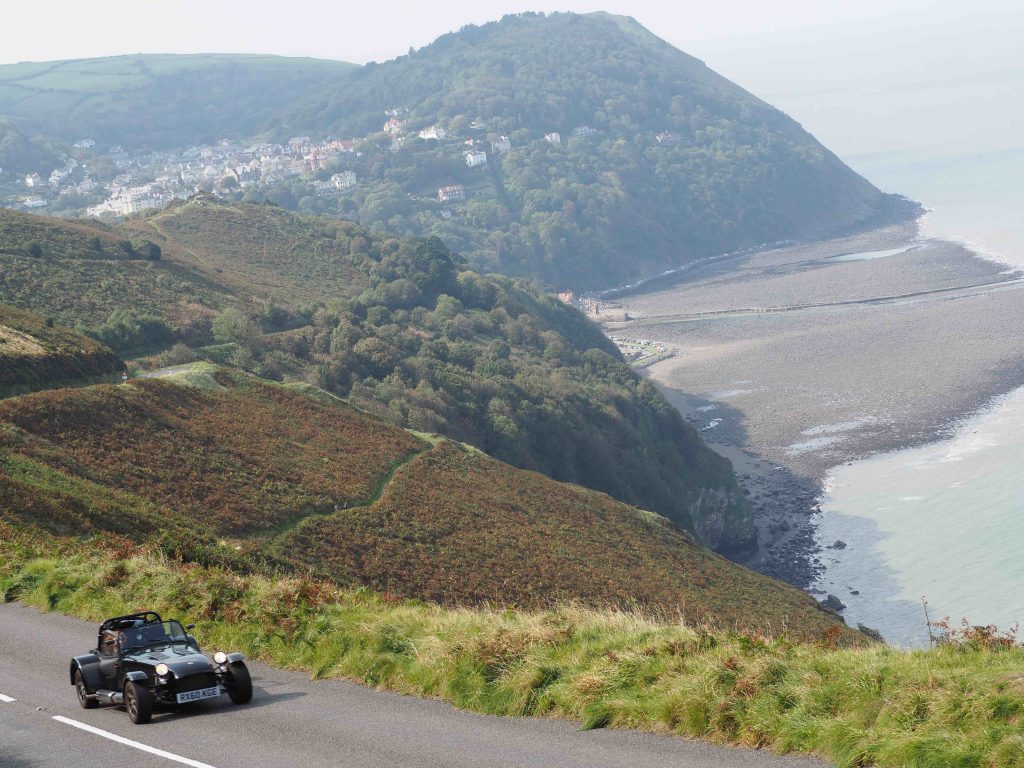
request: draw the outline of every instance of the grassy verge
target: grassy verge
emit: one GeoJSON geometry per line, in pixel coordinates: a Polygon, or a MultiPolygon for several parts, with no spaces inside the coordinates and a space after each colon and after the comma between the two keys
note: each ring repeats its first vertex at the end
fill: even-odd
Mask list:
{"type": "Polygon", "coordinates": [[[988,650],[966,647],[904,652],[881,646],[849,650],[746,635],[711,634],[658,617],[569,606],[542,612],[444,608],[415,601],[391,601],[364,590],[344,591],[310,580],[239,575],[224,570],[182,565],[116,542],[84,549],[62,549],[11,530],[0,530],[0,591],[7,599],[92,620],[147,607],[199,623],[196,633],[208,647],[241,648],[248,656],[282,667],[306,670],[314,677],[347,677],[375,687],[448,700],[462,708],[500,715],[536,715],[576,719],[586,727],[628,727],[788,752],[819,753],[844,766],[1024,766],[1024,649],[988,650]]]}

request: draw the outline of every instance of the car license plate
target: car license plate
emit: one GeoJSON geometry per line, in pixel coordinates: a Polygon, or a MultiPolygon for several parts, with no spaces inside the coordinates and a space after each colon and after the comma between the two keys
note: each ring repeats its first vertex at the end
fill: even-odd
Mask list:
{"type": "Polygon", "coordinates": [[[181,704],[216,697],[221,694],[220,686],[213,686],[213,687],[180,693],[177,694],[177,703],[181,704]]]}

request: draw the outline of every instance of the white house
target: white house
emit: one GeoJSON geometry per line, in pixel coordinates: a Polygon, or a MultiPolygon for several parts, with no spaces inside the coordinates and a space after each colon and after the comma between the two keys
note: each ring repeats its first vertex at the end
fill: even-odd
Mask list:
{"type": "Polygon", "coordinates": [[[486,165],[487,161],[487,156],[485,151],[471,151],[465,154],[465,161],[468,167],[476,167],[486,165]]]}
{"type": "Polygon", "coordinates": [[[439,126],[432,126],[432,127],[419,131],[419,138],[425,140],[443,140],[447,138],[447,131],[443,128],[439,126]]]}
{"type": "Polygon", "coordinates": [[[63,169],[55,169],[49,177],[48,182],[51,187],[59,187],[61,183],[70,177],[70,172],[63,169]]]}
{"type": "Polygon", "coordinates": [[[511,142],[509,136],[502,135],[496,140],[491,142],[492,150],[496,153],[507,153],[511,148],[511,142]]]}
{"type": "Polygon", "coordinates": [[[573,129],[572,134],[573,137],[585,137],[597,133],[596,129],[589,126],[583,125],[573,129]]]}
{"type": "Polygon", "coordinates": [[[91,139],[86,138],[78,141],[73,146],[74,148],[83,149],[90,149],[95,147],[96,141],[91,139]]]}
{"type": "Polygon", "coordinates": [[[552,132],[545,135],[544,138],[546,141],[556,146],[561,144],[561,138],[560,133],[556,132],[552,132]]]}
{"type": "Polygon", "coordinates": [[[25,186],[31,188],[40,187],[44,183],[38,173],[33,173],[26,175],[25,180],[25,186]]]}
{"type": "Polygon", "coordinates": [[[356,185],[357,181],[357,176],[354,171],[349,170],[334,174],[330,178],[331,184],[337,189],[347,189],[356,185]]]}

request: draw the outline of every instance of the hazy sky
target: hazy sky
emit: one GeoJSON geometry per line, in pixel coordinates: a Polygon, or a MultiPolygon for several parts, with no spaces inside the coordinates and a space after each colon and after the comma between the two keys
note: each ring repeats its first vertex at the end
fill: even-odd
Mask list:
{"type": "Polygon", "coordinates": [[[968,4],[941,0],[684,0],[675,3],[662,0],[605,0],[601,2],[473,0],[443,0],[439,2],[321,2],[306,0],[229,2],[225,0],[59,0],[55,2],[5,2],[0,30],[0,63],[86,57],[139,52],[253,52],[323,57],[358,62],[389,59],[468,23],[482,23],[512,12],[569,10],[582,12],[600,10],[630,15],[662,37],[678,45],[691,41],[849,23],[895,15],[910,19],[968,4]]]}
{"type": "Polygon", "coordinates": [[[915,152],[933,157],[1024,148],[1024,4],[976,1],[938,7],[911,20],[904,16],[845,23],[826,28],[782,31],[691,42],[687,51],[703,59],[711,67],[797,119],[818,138],[844,158],[881,152],[915,152]]]}

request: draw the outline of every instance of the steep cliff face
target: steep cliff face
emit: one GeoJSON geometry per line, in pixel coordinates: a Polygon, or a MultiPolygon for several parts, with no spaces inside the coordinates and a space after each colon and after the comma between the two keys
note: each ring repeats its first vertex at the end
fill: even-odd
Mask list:
{"type": "Polygon", "coordinates": [[[691,511],[697,536],[708,546],[721,554],[734,560],[742,560],[756,552],[758,544],[753,522],[753,512],[737,487],[723,488],[701,488],[691,511]]]}

